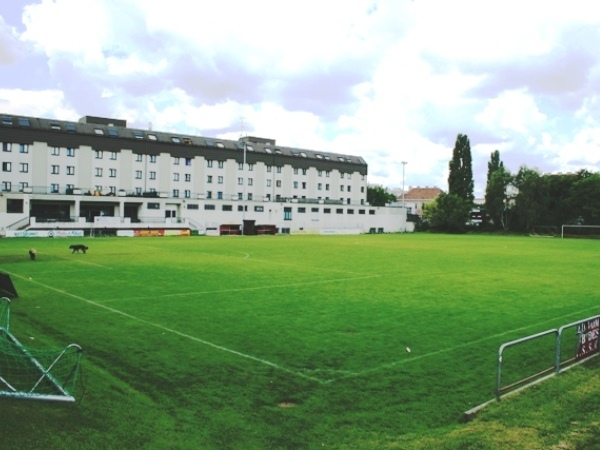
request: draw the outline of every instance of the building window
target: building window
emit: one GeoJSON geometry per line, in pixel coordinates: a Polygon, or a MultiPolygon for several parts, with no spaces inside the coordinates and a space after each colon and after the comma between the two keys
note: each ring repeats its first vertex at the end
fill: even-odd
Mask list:
{"type": "Polygon", "coordinates": [[[156,172],[152,171],[150,172],[149,173],[149,178],[152,180],[156,179],[156,172]]]}
{"type": "Polygon", "coordinates": [[[140,170],[136,170],[135,173],[135,178],[138,179],[142,179],[142,171],[140,170]]]}
{"type": "Polygon", "coordinates": [[[173,197],[179,197],[179,190],[177,189],[173,189],[172,194],[173,197]]]}
{"type": "Polygon", "coordinates": [[[240,185],[243,185],[243,179],[242,177],[238,177],[238,183],[236,184],[240,185]]]}
{"type": "Polygon", "coordinates": [[[27,144],[20,144],[20,153],[29,153],[29,145],[27,144]]]}
{"type": "Polygon", "coordinates": [[[276,187],[281,187],[281,180],[276,180],[276,187]]]}
{"type": "Polygon", "coordinates": [[[54,174],[59,174],[59,166],[57,165],[52,165],[51,168],[51,173],[54,174]]]}
{"type": "Polygon", "coordinates": [[[330,171],[326,171],[326,177],[328,177],[329,179],[330,175],[330,171]]]}
{"type": "Polygon", "coordinates": [[[213,162],[214,161],[210,160],[205,161],[207,162],[207,166],[208,168],[212,168],[213,166],[213,162]]]}
{"type": "Polygon", "coordinates": [[[185,190],[184,193],[184,197],[187,198],[191,198],[191,191],[189,190],[185,190]]]}
{"type": "Polygon", "coordinates": [[[248,186],[252,186],[253,184],[253,180],[252,178],[248,178],[248,186]]]}
{"type": "Polygon", "coordinates": [[[302,175],[307,175],[307,169],[302,169],[302,175]]]}
{"type": "Polygon", "coordinates": [[[97,177],[101,177],[102,175],[102,168],[96,168],[95,171],[95,176],[97,177]]]}
{"type": "Polygon", "coordinates": [[[224,179],[223,176],[218,176],[218,184],[223,184],[224,179]]]}
{"type": "Polygon", "coordinates": [[[25,191],[23,190],[29,186],[27,182],[20,182],[19,185],[19,189],[21,192],[25,191]]]}
{"type": "Polygon", "coordinates": [[[255,206],[254,209],[255,212],[262,212],[264,211],[264,207],[262,206],[255,206]]]}
{"type": "Polygon", "coordinates": [[[325,190],[328,191],[330,190],[330,185],[328,184],[325,185],[325,190]]]}
{"type": "Polygon", "coordinates": [[[136,162],[142,162],[143,160],[143,155],[141,154],[136,154],[136,162]]]}
{"type": "MultiPolygon", "coordinates": [[[[205,204],[204,207],[205,210],[215,210],[215,205],[213,204],[205,204]]],[[[207,198],[209,198],[208,196],[207,198]]]]}
{"type": "Polygon", "coordinates": [[[75,167],[73,166],[67,166],[67,175],[74,175],[75,173],[75,167]]]}
{"type": "Polygon", "coordinates": [[[148,203],[147,204],[147,209],[160,209],[160,203],[150,202],[148,203]]]}
{"type": "Polygon", "coordinates": [[[54,183],[52,184],[51,185],[51,193],[58,193],[59,191],[59,184],[54,183]]]}
{"type": "Polygon", "coordinates": [[[318,183],[317,186],[317,190],[322,190],[322,183],[318,183]]]}
{"type": "Polygon", "coordinates": [[[238,170],[243,170],[244,168],[243,162],[239,162],[241,163],[238,163],[238,170]]]}
{"type": "Polygon", "coordinates": [[[254,165],[255,164],[248,164],[248,171],[253,171],[254,165]]]}
{"type": "Polygon", "coordinates": [[[306,189],[307,184],[305,183],[307,182],[302,182],[302,189],[306,189]]]}
{"type": "Polygon", "coordinates": [[[266,171],[269,173],[273,172],[272,171],[272,167],[271,165],[267,165],[266,167],[266,171]]]}
{"type": "Polygon", "coordinates": [[[296,189],[298,188],[298,183],[299,182],[295,181],[293,183],[293,188],[296,189]]]}
{"type": "Polygon", "coordinates": [[[75,155],[75,149],[73,148],[66,148],[66,153],[68,157],[74,157],[75,155]]]}
{"type": "Polygon", "coordinates": [[[157,161],[157,156],[155,155],[150,155],[149,162],[152,163],[156,163],[157,161]]]}
{"type": "Polygon", "coordinates": [[[2,184],[2,191],[6,192],[10,192],[12,188],[11,182],[5,181],[3,181],[2,184]]]}
{"type": "Polygon", "coordinates": [[[343,209],[341,208],[337,208],[336,210],[336,214],[343,214],[343,209]]]}
{"type": "Polygon", "coordinates": [[[232,205],[222,205],[222,211],[233,211],[233,209],[232,205]]]}
{"type": "Polygon", "coordinates": [[[271,179],[267,179],[266,181],[266,185],[267,187],[271,187],[271,183],[272,181],[271,179]]]}
{"type": "Polygon", "coordinates": [[[306,213],[306,208],[304,207],[298,207],[298,213],[306,213]]]}
{"type": "Polygon", "coordinates": [[[248,193],[247,196],[247,200],[252,201],[253,199],[253,195],[252,193],[248,193]]]}
{"type": "Polygon", "coordinates": [[[294,168],[293,171],[293,173],[297,175],[298,173],[298,168],[294,168]]]}
{"type": "Polygon", "coordinates": [[[112,169],[109,169],[109,177],[116,177],[117,175],[117,171],[118,170],[110,168],[112,169]]]}
{"type": "Polygon", "coordinates": [[[340,191],[343,192],[344,192],[344,185],[340,185],[340,191]]]}
{"type": "Polygon", "coordinates": [[[218,191],[217,194],[217,199],[223,199],[223,193],[222,191],[218,191]]]}
{"type": "Polygon", "coordinates": [[[331,208],[324,208],[323,212],[326,214],[330,214],[331,212],[331,208]]]}
{"type": "Polygon", "coordinates": [[[191,166],[192,164],[192,159],[190,158],[185,158],[185,165],[187,166],[191,166]]]}
{"type": "Polygon", "coordinates": [[[28,163],[20,163],[20,172],[23,173],[28,173],[28,163]]]}
{"type": "Polygon", "coordinates": [[[4,142],[3,145],[3,151],[6,152],[11,152],[12,148],[12,145],[13,144],[4,142]]]}
{"type": "Polygon", "coordinates": [[[197,204],[187,204],[187,209],[190,210],[197,210],[199,209],[199,205],[197,204]]]}
{"type": "Polygon", "coordinates": [[[51,150],[51,155],[54,156],[59,156],[60,154],[60,148],[58,147],[52,147],[51,150]]]}
{"type": "Polygon", "coordinates": [[[185,182],[191,182],[191,174],[184,174],[185,180],[185,182]]]}
{"type": "Polygon", "coordinates": [[[95,158],[98,159],[102,159],[103,157],[103,151],[99,150],[95,150],[95,158]]]}
{"type": "Polygon", "coordinates": [[[347,214],[354,214],[354,210],[352,209],[347,209],[347,214]]]}
{"type": "Polygon", "coordinates": [[[117,152],[111,152],[110,155],[110,159],[112,160],[116,160],[117,158],[117,152]]]}
{"type": "Polygon", "coordinates": [[[142,188],[140,187],[136,187],[135,190],[135,194],[139,196],[142,194],[142,188]]]}
{"type": "Polygon", "coordinates": [[[212,175],[208,175],[207,178],[207,183],[210,184],[212,183],[213,177],[212,175]]]}
{"type": "Polygon", "coordinates": [[[206,197],[207,199],[211,199],[212,197],[212,191],[207,191],[206,193],[206,197]]]}
{"type": "Polygon", "coordinates": [[[178,157],[173,157],[173,164],[175,165],[179,165],[180,163],[180,158],[178,157]]]}
{"type": "Polygon", "coordinates": [[[224,161],[218,161],[218,168],[220,169],[224,168],[224,161]]]}
{"type": "Polygon", "coordinates": [[[281,173],[282,171],[282,166],[277,166],[276,169],[276,173],[281,173]]]}
{"type": "Polygon", "coordinates": [[[179,181],[179,173],[174,173],[173,176],[173,181],[179,181]]]}
{"type": "Polygon", "coordinates": [[[3,162],[2,164],[2,168],[3,172],[11,172],[11,162],[3,162]]]}
{"type": "Polygon", "coordinates": [[[284,220],[292,220],[292,208],[290,207],[284,207],[284,220]]]}

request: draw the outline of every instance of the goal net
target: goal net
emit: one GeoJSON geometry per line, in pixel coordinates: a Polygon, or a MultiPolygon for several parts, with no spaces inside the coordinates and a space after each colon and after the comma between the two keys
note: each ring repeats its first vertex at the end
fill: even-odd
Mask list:
{"type": "Polygon", "coordinates": [[[600,225],[562,225],[561,238],[600,238],[600,225]]]}
{"type": "Polygon", "coordinates": [[[27,399],[53,400],[71,402],[75,401],[73,394],[79,373],[82,350],[77,344],[71,344],[60,350],[38,350],[27,348],[9,331],[10,302],[8,298],[2,297],[0,301],[0,396],[27,399]]]}

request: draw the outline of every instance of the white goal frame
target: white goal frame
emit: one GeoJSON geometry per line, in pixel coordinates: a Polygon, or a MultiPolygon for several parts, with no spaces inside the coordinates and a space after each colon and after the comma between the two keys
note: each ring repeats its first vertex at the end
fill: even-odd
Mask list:
{"type": "MultiPolygon", "coordinates": [[[[564,238],[565,229],[568,228],[572,228],[591,229],[599,229],[598,234],[600,237],[600,225],[562,225],[561,230],[561,238],[564,238]]],[[[583,237],[587,237],[584,235],[580,236],[583,237]]]]}

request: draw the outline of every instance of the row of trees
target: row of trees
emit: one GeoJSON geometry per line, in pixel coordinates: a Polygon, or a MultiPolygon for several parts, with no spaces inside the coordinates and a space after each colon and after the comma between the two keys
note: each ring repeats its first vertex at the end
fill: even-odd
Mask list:
{"type": "MultiPolygon", "coordinates": [[[[494,151],[491,155],[488,168],[482,226],[487,229],[499,229],[515,231],[527,231],[536,226],[557,226],[570,223],[600,224],[600,174],[582,170],[574,174],[542,174],[523,165],[516,174],[512,174],[505,168],[498,151],[494,151]]],[[[450,232],[463,232],[468,228],[473,208],[474,188],[470,142],[466,135],[458,134],[449,168],[448,193],[444,193],[424,208],[424,218],[429,227],[435,230],[450,232]]]]}

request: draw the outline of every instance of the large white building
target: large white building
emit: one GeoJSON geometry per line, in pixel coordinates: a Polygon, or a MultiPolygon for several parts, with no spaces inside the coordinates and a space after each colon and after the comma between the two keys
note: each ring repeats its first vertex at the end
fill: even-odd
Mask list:
{"type": "Polygon", "coordinates": [[[367,164],[361,157],[284,147],[269,139],[245,137],[235,141],[128,128],[125,121],[87,116],[76,122],[0,114],[1,171],[0,230],[4,234],[23,229],[34,230],[80,229],[111,234],[119,230],[182,229],[212,234],[311,233],[358,233],[407,231],[406,214],[402,207],[371,207],[367,202],[367,164]]]}

